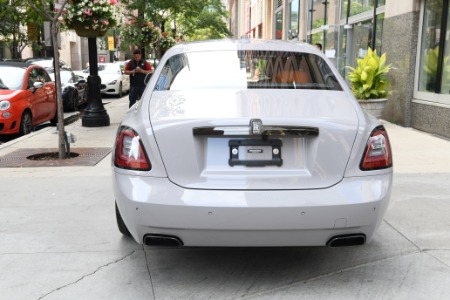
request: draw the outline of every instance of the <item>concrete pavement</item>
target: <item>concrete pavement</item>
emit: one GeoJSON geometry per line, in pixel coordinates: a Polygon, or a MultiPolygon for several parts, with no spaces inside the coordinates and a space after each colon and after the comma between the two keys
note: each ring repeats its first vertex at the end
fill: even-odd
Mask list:
{"type": "MultiPolygon", "coordinates": [[[[394,149],[394,187],[391,202],[384,220],[373,241],[366,246],[332,249],[321,247],[293,248],[151,248],[136,244],[132,239],[122,237],[116,228],[110,173],[110,154],[94,166],[19,168],[0,168],[0,299],[270,299],[449,299],[450,271],[450,141],[411,129],[384,122],[394,149]]],[[[67,131],[76,135],[78,140],[72,147],[112,147],[117,127],[128,106],[128,98],[124,97],[105,105],[112,123],[109,127],[87,128],[81,126],[81,119],[65,127],[67,131]]],[[[23,148],[57,148],[57,136],[51,127],[7,143],[0,146],[0,157],[23,148]]]]}

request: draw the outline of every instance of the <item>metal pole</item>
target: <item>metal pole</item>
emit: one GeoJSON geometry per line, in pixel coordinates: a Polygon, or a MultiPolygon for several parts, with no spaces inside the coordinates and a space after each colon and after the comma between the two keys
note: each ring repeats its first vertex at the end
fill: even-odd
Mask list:
{"type": "MultiPolygon", "coordinates": [[[[324,26],[328,25],[327,24],[327,13],[328,1],[325,0],[325,1],[321,3],[324,4],[324,26]]],[[[322,49],[325,54],[326,45],[326,41],[327,39],[326,34],[327,36],[327,31],[328,30],[324,29],[323,34],[323,49],[322,49]]]]}
{"type": "Polygon", "coordinates": [[[109,126],[110,122],[109,116],[104,108],[102,101],[101,94],[101,79],[98,75],[98,62],[97,47],[96,38],[88,38],[89,63],[90,75],[87,79],[87,83],[88,89],[87,97],[88,103],[82,118],[82,126],[88,127],[92,127],[109,126]]]}
{"type": "Polygon", "coordinates": [[[374,9],[373,13],[372,30],[372,41],[371,39],[372,50],[375,50],[376,46],[376,32],[377,20],[377,16],[376,12],[378,5],[378,0],[374,0],[374,9]]]}
{"type": "Polygon", "coordinates": [[[309,43],[312,44],[312,38],[313,22],[313,14],[315,10],[313,8],[313,0],[311,0],[311,8],[309,9],[310,15],[310,32],[309,41],[310,39],[309,43]]]}

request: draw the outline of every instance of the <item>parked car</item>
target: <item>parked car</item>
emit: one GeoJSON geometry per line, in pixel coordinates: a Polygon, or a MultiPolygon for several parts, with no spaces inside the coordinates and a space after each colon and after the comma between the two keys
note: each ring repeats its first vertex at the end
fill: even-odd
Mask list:
{"type": "MultiPolygon", "coordinates": [[[[61,85],[62,93],[63,107],[64,111],[77,111],[78,107],[86,103],[87,103],[87,82],[85,78],[80,75],[76,75],[73,71],[69,69],[61,68],[60,71],[61,85]]],[[[53,81],[55,81],[55,75],[53,67],[52,69],[47,69],[48,72],[53,81]]]]}
{"type": "Polygon", "coordinates": [[[0,134],[17,134],[24,135],[30,133],[33,127],[43,122],[50,121],[53,125],[57,123],[55,86],[47,72],[42,67],[21,62],[0,62],[0,134]]]}
{"type": "MultiPolygon", "coordinates": [[[[51,58],[29,58],[24,60],[24,62],[38,65],[44,68],[54,68],[53,59],[53,58],[49,57],[51,58]]],[[[70,66],[65,62],[61,60],[59,60],[59,66],[68,69],[70,69],[70,66]]]]}
{"type": "Polygon", "coordinates": [[[393,175],[391,145],[386,131],[380,121],[362,110],[345,81],[322,53],[310,45],[297,42],[246,40],[223,40],[178,44],[168,50],[148,83],[142,98],[124,117],[118,129],[113,155],[113,180],[117,223],[121,233],[147,245],[202,246],[340,246],[361,245],[370,241],[382,220],[390,199],[393,175]]]}
{"type": "MultiPolygon", "coordinates": [[[[101,94],[114,95],[122,97],[124,93],[129,92],[130,88],[130,80],[128,75],[124,75],[123,71],[121,69],[119,64],[113,63],[98,63],[98,74],[101,79],[101,94]]],[[[83,72],[86,78],[90,75],[90,70],[88,66],[83,72]]]]}

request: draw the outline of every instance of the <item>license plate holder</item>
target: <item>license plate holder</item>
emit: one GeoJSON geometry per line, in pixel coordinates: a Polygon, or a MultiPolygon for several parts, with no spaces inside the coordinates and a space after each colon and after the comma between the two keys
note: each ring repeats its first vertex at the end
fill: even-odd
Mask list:
{"type": "Polygon", "coordinates": [[[283,162],[281,155],[282,145],[282,141],[278,139],[269,139],[265,140],[257,139],[244,139],[240,140],[229,140],[229,151],[230,155],[229,162],[229,166],[236,166],[240,165],[249,167],[274,166],[281,166],[283,162]],[[270,153],[266,152],[270,151],[270,153]]]}

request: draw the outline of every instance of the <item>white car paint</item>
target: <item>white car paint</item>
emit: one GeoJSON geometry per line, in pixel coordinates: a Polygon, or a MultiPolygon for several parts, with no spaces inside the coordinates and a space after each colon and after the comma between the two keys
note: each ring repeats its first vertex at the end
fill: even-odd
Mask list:
{"type": "MultiPolygon", "coordinates": [[[[325,56],[310,45],[275,41],[243,41],[224,40],[182,44],[172,48],[167,52],[151,79],[141,100],[126,113],[120,130],[129,128],[137,135],[129,147],[135,157],[141,144],[151,166],[150,171],[121,168],[114,159],[124,149],[116,147],[113,157],[113,185],[117,206],[126,227],[137,242],[142,244],[147,234],[177,237],[186,246],[323,246],[333,238],[348,235],[363,235],[369,243],[380,223],[387,208],[391,194],[393,173],[391,165],[373,170],[364,170],[360,167],[372,132],[382,124],[362,110],[344,81],[325,56]],[[204,82],[192,81],[184,86],[182,81],[176,90],[166,90],[162,88],[166,83],[164,66],[173,56],[186,53],[188,73],[197,67],[190,59],[190,53],[208,53],[205,57],[219,50],[229,50],[246,54],[263,50],[269,53],[280,51],[312,54],[326,62],[342,89],[338,90],[314,89],[301,89],[245,88],[236,77],[230,78],[212,68],[204,82]],[[232,154],[230,140],[280,140],[283,163],[279,165],[253,166],[231,165],[232,154]],[[263,136],[252,133],[249,121],[258,119],[275,135],[263,136]],[[285,136],[286,128],[317,128],[318,135],[285,136]],[[280,136],[276,128],[284,128],[280,136]],[[215,84],[213,88],[201,87],[215,84]]],[[[243,150],[273,151],[258,145],[255,149],[242,148],[243,150]]],[[[378,135],[374,138],[389,146],[389,141],[378,135]]],[[[218,69],[226,73],[226,65],[218,69]]],[[[206,60],[205,65],[217,66],[206,60]]],[[[169,81],[175,85],[176,78],[169,81]]],[[[262,153],[259,158],[267,159],[262,153]]],[[[184,69],[178,75],[183,76],[184,69]]]]}
{"type": "MultiPolygon", "coordinates": [[[[120,67],[120,65],[115,63],[98,63],[98,74],[101,79],[101,88],[100,92],[103,94],[120,96],[120,88],[122,88],[122,93],[127,93],[130,89],[130,83],[129,76],[124,74],[120,67]]],[[[89,67],[83,71],[85,79],[89,76],[89,67]]]]}

